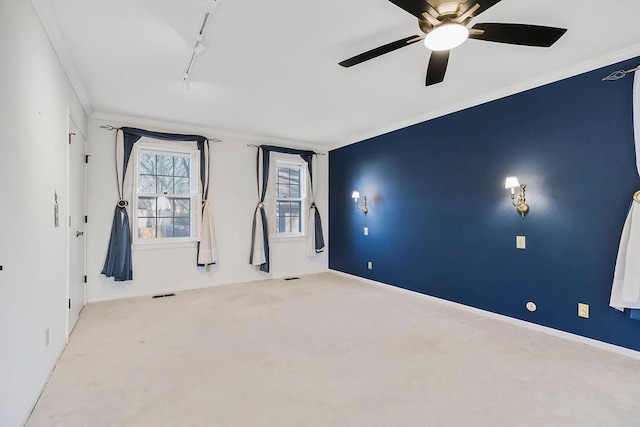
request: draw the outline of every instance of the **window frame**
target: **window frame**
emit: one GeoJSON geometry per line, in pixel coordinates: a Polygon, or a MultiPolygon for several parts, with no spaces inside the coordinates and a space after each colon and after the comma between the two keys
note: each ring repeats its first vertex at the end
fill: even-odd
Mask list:
{"type": "Polygon", "coordinates": [[[158,245],[164,245],[172,247],[200,241],[201,206],[200,159],[200,152],[193,144],[182,142],[144,139],[137,142],[134,146],[131,160],[133,161],[133,190],[132,205],[133,245],[141,248],[148,247],[158,247],[158,245]],[[167,195],[169,197],[176,196],[190,199],[190,237],[165,237],[143,238],[139,237],[138,224],[138,202],[140,197],[162,197],[160,193],[138,193],[138,187],[140,176],[140,158],[142,154],[160,155],[174,157],[186,157],[190,158],[189,177],[189,194],[167,195]]]}
{"type": "Polygon", "coordinates": [[[307,164],[300,156],[291,154],[277,153],[272,153],[271,165],[274,164],[270,178],[271,186],[270,196],[273,200],[273,205],[271,211],[273,220],[269,222],[273,223],[271,238],[279,240],[302,238],[306,236],[306,224],[307,220],[306,216],[308,199],[307,201],[307,164]],[[277,205],[279,201],[300,201],[300,232],[278,232],[278,226],[277,205]],[[300,172],[300,198],[295,198],[286,197],[280,198],[278,196],[277,181],[278,171],[278,167],[299,168],[300,172]]]}

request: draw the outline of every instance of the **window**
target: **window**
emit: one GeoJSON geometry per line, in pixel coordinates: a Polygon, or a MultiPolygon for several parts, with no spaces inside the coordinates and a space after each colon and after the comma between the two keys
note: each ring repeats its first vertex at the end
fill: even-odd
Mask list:
{"type": "Polygon", "coordinates": [[[200,204],[200,195],[198,189],[198,178],[199,152],[184,143],[169,143],[177,146],[175,150],[168,151],[166,142],[163,150],[148,148],[154,144],[144,144],[139,141],[140,147],[136,147],[136,193],[134,210],[135,214],[135,242],[139,244],[154,243],[184,242],[198,240],[198,231],[200,204]],[[187,146],[180,149],[180,144],[187,146]]]}
{"type": "Polygon", "coordinates": [[[304,236],[305,225],[304,223],[305,217],[306,179],[306,175],[305,171],[306,165],[303,160],[297,161],[292,161],[276,160],[275,177],[275,199],[276,237],[295,237],[304,236]]]}

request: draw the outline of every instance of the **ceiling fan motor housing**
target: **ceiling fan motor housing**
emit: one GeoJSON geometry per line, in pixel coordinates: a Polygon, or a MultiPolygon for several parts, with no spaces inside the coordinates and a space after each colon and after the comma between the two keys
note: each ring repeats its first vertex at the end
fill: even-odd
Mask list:
{"type": "MultiPolygon", "coordinates": [[[[432,2],[426,2],[437,12],[437,16],[430,15],[430,17],[424,17],[418,21],[420,30],[424,33],[427,34],[436,27],[442,24],[454,22],[465,26],[471,22],[473,16],[469,16],[459,19],[463,13],[462,6],[466,3],[462,2],[446,2],[446,1],[435,6],[430,3],[432,2]],[[438,22],[433,22],[437,20],[438,22]]],[[[437,2],[433,1],[434,5],[437,2]]]]}

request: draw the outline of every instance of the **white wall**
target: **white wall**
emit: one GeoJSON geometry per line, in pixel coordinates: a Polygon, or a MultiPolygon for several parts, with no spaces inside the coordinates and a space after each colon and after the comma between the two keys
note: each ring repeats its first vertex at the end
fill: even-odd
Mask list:
{"type": "Polygon", "coordinates": [[[2,228],[0,236],[0,310],[0,426],[17,426],[25,421],[66,342],[67,292],[67,230],[65,219],[67,215],[67,156],[68,108],[81,130],[86,130],[86,118],[49,40],[30,2],[1,0],[0,5],[0,128],[2,132],[0,143],[0,221],[2,228]],[[53,227],[53,202],[56,189],[58,193],[61,219],[59,228],[53,227]],[[50,330],[49,344],[45,347],[45,330],[50,330]]]}
{"type": "MultiPolygon", "coordinates": [[[[150,123],[132,119],[117,121],[90,119],[89,130],[88,211],[87,244],[88,302],[144,295],[242,282],[323,272],[327,270],[327,252],[310,259],[305,256],[305,239],[271,241],[271,270],[269,274],[262,273],[248,264],[250,248],[252,219],[257,200],[256,177],[256,148],[247,147],[248,143],[257,143],[236,138],[222,137],[223,143],[212,144],[210,201],[213,207],[219,254],[219,263],[208,269],[195,266],[196,253],[195,244],[177,248],[143,249],[133,248],[134,281],[116,282],[100,274],[103,267],[115,205],[118,199],[114,163],[115,131],[101,130],[100,125],[131,126],[151,130],[178,133],[198,133],[210,137],[221,136],[213,132],[205,132],[166,123],[150,123]]],[[[314,179],[317,191],[316,199],[322,216],[326,242],[328,247],[327,215],[328,207],[328,156],[318,156],[314,168],[314,179]]]]}

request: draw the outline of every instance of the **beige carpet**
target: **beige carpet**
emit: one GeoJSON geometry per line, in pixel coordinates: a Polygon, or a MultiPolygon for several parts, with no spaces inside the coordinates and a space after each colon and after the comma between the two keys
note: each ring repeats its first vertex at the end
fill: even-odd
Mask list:
{"type": "Polygon", "coordinates": [[[362,283],[328,273],[291,281],[275,280],[184,292],[162,299],[139,298],[87,305],[69,343],[29,421],[28,426],[489,426],[640,426],[640,361],[465,312],[410,294],[362,283]]]}

